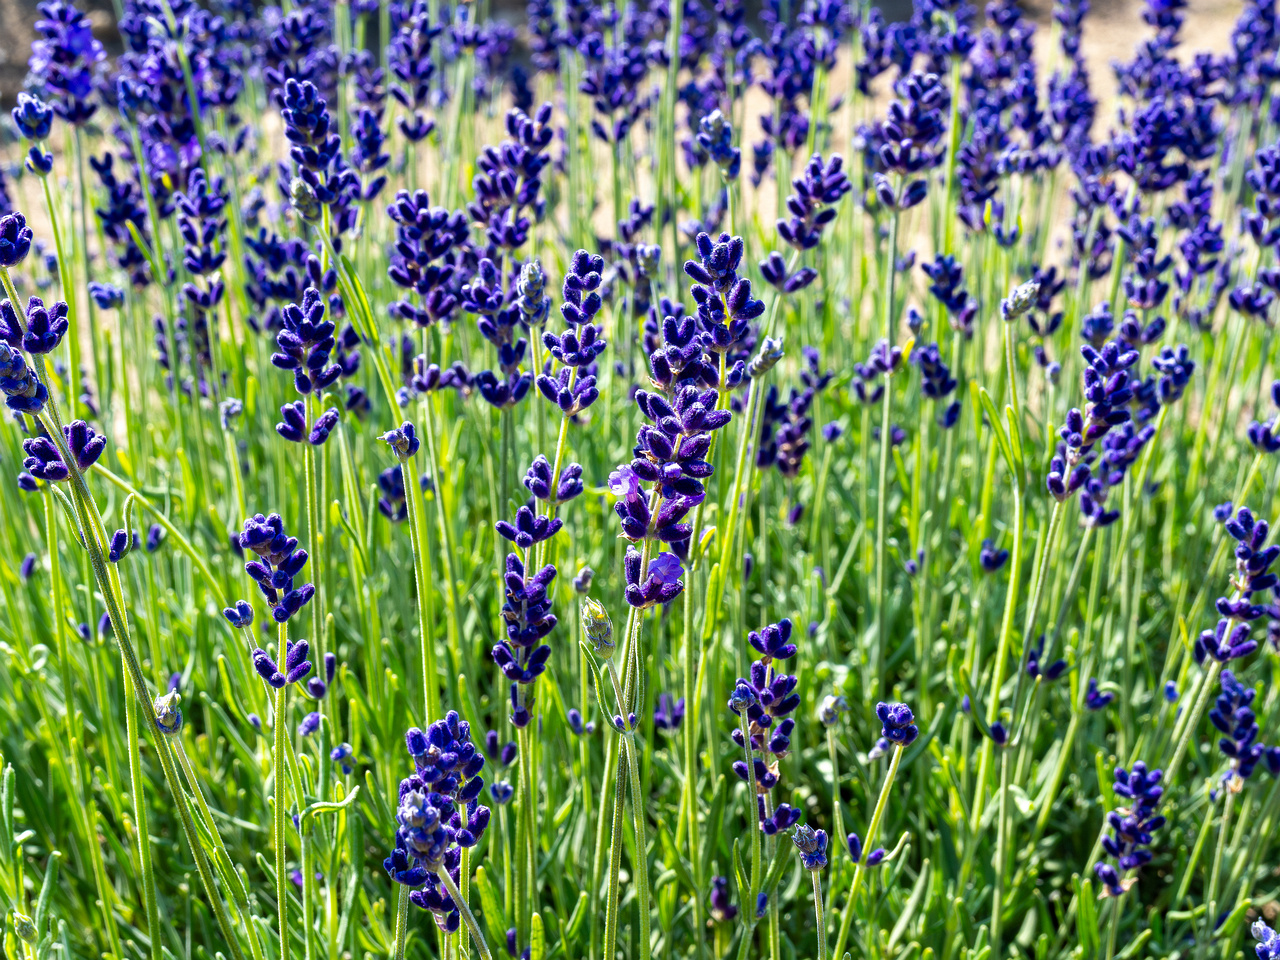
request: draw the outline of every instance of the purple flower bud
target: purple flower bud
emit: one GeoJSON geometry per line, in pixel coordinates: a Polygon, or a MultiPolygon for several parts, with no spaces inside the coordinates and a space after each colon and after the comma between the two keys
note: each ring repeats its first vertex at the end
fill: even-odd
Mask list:
{"type": "Polygon", "coordinates": [[[321,715],[317,712],[310,712],[304,716],[298,727],[298,735],[304,737],[312,735],[319,729],[321,721],[321,715]]]}

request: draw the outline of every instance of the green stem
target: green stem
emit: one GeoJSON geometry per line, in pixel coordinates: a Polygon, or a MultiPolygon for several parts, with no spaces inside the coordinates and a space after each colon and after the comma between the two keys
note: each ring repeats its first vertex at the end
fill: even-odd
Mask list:
{"type": "MultiPolygon", "coordinates": [[[[880,451],[877,486],[877,508],[875,554],[875,572],[876,606],[875,610],[876,638],[870,664],[866,697],[870,702],[877,699],[881,683],[881,673],[888,635],[886,547],[888,464],[891,446],[890,423],[892,392],[892,377],[886,374],[882,402],[880,451]]],[[[886,273],[884,297],[883,335],[888,346],[893,342],[895,263],[900,214],[895,209],[891,216],[885,261],[886,273]]]]}
{"type": "Polygon", "coordinates": [[[1108,940],[1106,949],[1105,960],[1111,960],[1114,956],[1119,925],[1120,925],[1121,903],[1122,898],[1118,897],[1112,897],[1112,915],[1108,933],[1108,940]]]}
{"type": "Polygon", "coordinates": [[[447,870],[437,870],[437,876],[445,887],[454,903],[458,908],[463,920],[476,944],[482,960],[492,960],[492,955],[478,923],[472,911],[447,870]]]}
{"type": "Polygon", "coordinates": [[[1234,773],[1231,780],[1225,786],[1226,797],[1219,827],[1219,834],[1214,857],[1208,880],[1208,888],[1204,921],[1204,932],[1199,939],[1198,954],[1203,955],[1214,936],[1216,919],[1218,912],[1217,899],[1224,849],[1230,826],[1233,804],[1237,786],[1234,782],[1234,773]]]}
{"type": "Polygon", "coordinates": [[[754,759],[749,720],[745,707],[740,713],[740,728],[743,737],[748,775],[748,826],[751,836],[751,850],[750,897],[748,903],[743,905],[743,909],[753,909],[762,879],[760,875],[762,854],[758,804],[758,787],[754,769],[754,759]]]}
{"type": "Polygon", "coordinates": [[[887,803],[901,760],[904,748],[901,744],[895,744],[890,766],[877,801],[870,824],[863,842],[863,857],[855,866],[854,876],[846,902],[836,943],[832,956],[838,958],[843,958],[858,894],[866,871],[865,864],[866,856],[874,849],[874,845],[887,803]]]}
{"type": "Polygon", "coordinates": [[[246,917],[249,909],[248,893],[229,855],[219,832],[216,828],[214,819],[196,775],[180,739],[174,739],[174,752],[202,815],[211,833],[215,851],[224,863],[224,868],[228,876],[233,879],[231,892],[236,908],[246,917]]]}
{"type": "Polygon", "coordinates": [[[811,870],[817,938],[818,942],[816,960],[825,960],[826,954],[826,934],[820,870],[811,870]]]}
{"type": "Polygon", "coordinates": [[[126,668],[124,673],[126,722],[130,771],[130,786],[135,825],[138,837],[140,865],[143,877],[142,893],[152,960],[159,960],[162,954],[160,939],[160,926],[157,905],[157,893],[149,832],[149,813],[142,790],[143,782],[137,723],[137,700],[126,668]]]}
{"type": "MultiPolygon", "coordinates": [[[[288,960],[289,951],[287,917],[288,879],[287,874],[286,751],[288,743],[285,714],[288,684],[275,691],[275,700],[273,759],[275,868],[280,960],[288,960]]],[[[283,659],[287,635],[287,625],[281,623],[278,656],[283,659]]]]}
{"type": "Polygon", "coordinates": [[[622,733],[622,738],[626,763],[629,773],[632,799],[635,852],[634,867],[639,925],[640,957],[646,960],[651,956],[651,931],[646,829],[644,824],[645,810],[644,795],[641,788],[639,758],[635,741],[634,730],[630,729],[622,689],[613,660],[607,660],[606,668],[612,683],[623,723],[628,725],[628,730],[622,733]]]}
{"type": "Polygon", "coordinates": [[[434,642],[428,610],[428,591],[432,589],[429,573],[429,559],[422,543],[423,533],[418,492],[418,478],[413,457],[401,460],[407,512],[406,520],[409,530],[413,560],[417,614],[420,639],[420,654],[424,699],[424,721],[428,724],[443,715],[439,699],[439,687],[434,642]]]}
{"type": "MultiPolygon", "coordinates": [[[[320,529],[321,524],[317,475],[316,448],[304,438],[303,447],[304,476],[307,506],[307,525],[308,545],[317,588],[310,604],[310,613],[312,641],[318,652],[323,640],[323,625],[322,604],[324,596],[324,578],[325,574],[324,553],[320,529]]],[[[313,393],[307,393],[304,398],[305,414],[307,425],[313,423],[316,415],[316,399],[313,393]]]]}
{"type": "Polygon", "coordinates": [[[451,524],[444,501],[446,486],[443,461],[440,456],[434,414],[428,398],[424,415],[424,422],[429,460],[436,489],[435,501],[438,525],[441,539],[440,550],[446,582],[445,598],[449,613],[448,624],[450,648],[460,652],[463,641],[462,627],[459,619],[460,609],[454,565],[454,553],[451,524]]]}
{"type": "Polygon", "coordinates": [[[624,737],[631,788],[634,826],[636,895],[638,900],[637,910],[640,923],[639,937],[640,957],[644,960],[649,960],[651,953],[650,901],[647,855],[646,829],[644,824],[645,810],[644,796],[641,787],[638,751],[633,732],[624,737]]]}
{"type": "MultiPolygon", "coordinates": [[[[1203,676],[1199,693],[1192,710],[1187,719],[1173,756],[1165,770],[1164,782],[1167,790],[1173,783],[1181,763],[1194,736],[1200,720],[1212,695],[1213,688],[1223,664],[1214,659],[1203,676]]],[[[1228,632],[1232,629],[1235,621],[1229,621],[1228,632]]]]}
{"type": "Polygon", "coordinates": [[[1001,946],[1007,838],[1008,828],[1006,813],[1006,801],[1009,784],[1009,758],[1007,749],[1002,749],[1000,787],[997,816],[997,839],[994,869],[995,878],[992,901],[991,936],[993,957],[1002,955],[1001,946]]]}
{"type": "MultiPolygon", "coordinates": [[[[1021,478],[1015,476],[1013,485],[1014,507],[1014,516],[1013,520],[1014,540],[1010,562],[1010,578],[1006,594],[1006,600],[988,700],[986,716],[988,726],[998,719],[1001,691],[1019,593],[1023,545],[1023,492],[1021,478]]],[[[986,799],[987,773],[992,757],[993,744],[989,738],[984,738],[979,763],[971,823],[973,832],[977,832],[981,823],[986,799]]]]}

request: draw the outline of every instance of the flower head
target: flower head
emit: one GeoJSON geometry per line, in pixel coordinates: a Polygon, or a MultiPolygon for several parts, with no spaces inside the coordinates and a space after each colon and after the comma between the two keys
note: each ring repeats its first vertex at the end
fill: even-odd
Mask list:
{"type": "Polygon", "coordinates": [[[908,746],[916,739],[919,733],[912,710],[903,703],[891,703],[879,702],[876,707],[876,715],[882,724],[882,735],[892,743],[900,747],[908,746]]]}
{"type": "Polygon", "coordinates": [[[1102,861],[1095,865],[1095,870],[1107,896],[1121,896],[1136,880],[1123,878],[1124,874],[1150,861],[1152,853],[1146,848],[1151,844],[1154,832],[1164,825],[1165,818],[1155,813],[1163,793],[1161,770],[1148,771],[1144,762],[1138,761],[1130,769],[1116,768],[1113,790],[1117,796],[1128,799],[1132,805],[1115,809],[1106,817],[1112,832],[1101,839],[1104,850],[1118,862],[1114,865],[1102,861]]]}
{"type": "Polygon", "coordinates": [[[672,734],[679,729],[685,713],[685,701],[683,697],[673,701],[670,695],[662,692],[659,696],[653,714],[654,728],[665,733],[672,734]]]}
{"type": "Polygon", "coordinates": [[[1256,692],[1254,688],[1245,688],[1230,669],[1224,669],[1220,676],[1220,693],[1209,717],[1214,726],[1225,735],[1219,741],[1219,748],[1232,763],[1224,778],[1233,790],[1238,790],[1251,775],[1264,754],[1265,747],[1258,742],[1259,728],[1252,705],[1256,692]]]}
{"type": "Polygon", "coordinates": [[[1280,960],[1280,935],[1265,922],[1261,919],[1254,922],[1250,928],[1251,934],[1258,942],[1255,948],[1256,955],[1261,960],[1280,960]]]}
{"type": "Polygon", "coordinates": [[[245,563],[245,570],[258,585],[268,603],[273,605],[273,617],[278,624],[287,621],[312,599],[316,589],[310,583],[295,588],[294,579],[302,570],[308,559],[307,551],[298,548],[298,540],[284,533],[283,522],[278,513],[266,517],[260,514],[246,520],[237,544],[241,549],[253,551],[257,558],[245,563]]]}
{"type": "Polygon", "coordinates": [[[729,895],[729,888],[728,879],[723,876],[714,876],[711,881],[711,891],[709,897],[709,908],[712,919],[717,923],[727,923],[733,921],[738,914],[738,907],[731,902],[729,895]]]}
{"type": "Polygon", "coordinates": [[[827,863],[827,852],[828,838],[826,832],[820,829],[816,830],[803,823],[795,828],[792,839],[801,859],[803,867],[810,871],[818,871],[824,869],[827,863]]]}
{"type": "Polygon", "coordinates": [[[156,698],[153,703],[156,719],[156,726],[160,733],[167,735],[173,735],[179,732],[183,724],[183,715],[180,708],[181,696],[175,689],[156,698]]]}
{"type": "Polygon", "coordinates": [[[413,727],[406,734],[406,745],[416,770],[400,783],[395,847],[383,863],[391,880],[413,888],[409,901],[433,914],[438,926],[449,933],[460,927],[460,914],[439,875],[447,870],[455,885],[458,881],[462,850],[477,845],[490,821],[490,809],[477,803],[485,784],[479,775],[486,759],[471,741],[469,724],[454,711],[450,711],[445,718],[430,725],[425,732],[413,727]]]}
{"type": "Polygon", "coordinates": [[[411,422],[405,421],[400,428],[393,429],[384,434],[379,438],[389,445],[399,460],[403,462],[414,456],[418,450],[420,445],[414,426],[411,422]]]}

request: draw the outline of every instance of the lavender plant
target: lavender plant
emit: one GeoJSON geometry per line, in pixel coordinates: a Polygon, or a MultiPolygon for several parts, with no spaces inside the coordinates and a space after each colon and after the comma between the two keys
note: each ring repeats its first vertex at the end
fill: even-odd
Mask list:
{"type": "Polygon", "coordinates": [[[931,956],[950,960],[1221,956],[1277,954],[1271,874],[1280,819],[1280,600],[1275,559],[1280,214],[1275,9],[1260,0],[1223,12],[1152,0],[1107,13],[1134,21],[1135,51],[1103,76],[1088,3],[1059,0],[1047,11],[918,0],[906,20],[841,0],[605,5],[529,2],[526,27],[481,4],[123,0],[115,9],[120,46],[102,46],[97,19],[66,0],[45,0],[0,167],[0,468],[11,480],[0,537],[0,951],[13,960],[73,956],[373,957],[684,958],[931,956]]]}

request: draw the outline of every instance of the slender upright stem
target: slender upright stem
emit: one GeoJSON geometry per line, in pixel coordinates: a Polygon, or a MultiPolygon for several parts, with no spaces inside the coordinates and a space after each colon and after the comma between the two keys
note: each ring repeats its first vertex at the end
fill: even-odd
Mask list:
{"type": "Polygon", "coordinates": [[[874,845],[887,803],[901,760],[904,747],[898,743],[894,748],[888,772],[877,801],[870,824],[863,842],[864,857],[855,865],[855,873],[846,901],[839,932],[832,956],[838,958],[843,957],[860,888],[866,871],[865,864],[866,856],[874,849],[874,845]]]}
{"type": "Polygon", "coordinates": [[[825,960],[826,954],[826,931],[823,904],[821,874],[820,870],[810,870],[812,881],[816,928],[818,945],[817,946],[816,960],[825,960]]]}
{"type": "Polygon", "coordinates": [[[492,960],[492,955],[479,925],[472,911],[447,870],[443,869],[437,872],[437,876],[445,887],[454,903],[458,908],[463,920],[476,944],[482,960],[492,960]]]}
{"type": "MultiPolygon", "coordinates": [[[[986,719],[988,726],[997,720],[1000,706],[1000,693],[1004,680],[1004,669],[1008,654],[1019,593],[1023,546],[1023,485],[1020,477],[1015,477],[1013,485],[1014,507],[1013,527],[1014,539],[1010,562],[1010,575],[996,656],[992,667],[993,675],[987,704],[986,719]]],[[[981,823],[986,800],[988,772],[994,747],[990,739],[984,738],[979,763],[979,771],[975,789],[972,824],[975,832],[981,823]]]]}
{"type": "MultiPolygon", "coordinates": [[[[317,448],[303,438],[303,455],[305,490],[307,505],[307,526],[308,546],[317,589],[310,603],[311,643],[319,650],[323,640],[323,611],[325,564],[325,550],[322,541],[317,469],[317,448]]],[[[305,395],[304,402],[306,422],[312,424],[316,415],[316,399],[313,392],[305,395]]],[[[279,652],[280,656],[284,655],[283,647],[279,652]]]]}
{"type": "Polygon", "coordinates": [[[844,835],[841,803],[840,784],[840,777],[836,744],[835,725],[826,728],[826,741],[828,756],[832,771],[832,810],[834,830],[834,837],[838,840],[843,839],[844,835]]]}
{"type": "Polygon", "coordinates": [[[1222,666],[1217,660],[1213,660],[1203,676],[1199,693],[1191,712],[1188,717],[1172,758],[1165,770],[1164,782],[1167,790],[1173,783],[1191,740],[1194,736],[1200,720],[1212,695],[1212,691],[1222,666]]]}
{"type": "Polygon", "coordinates": [[[460,649],[463,642],[462,630],[460,620],[460,607],[454,565],[452,527],[444,502],[446,487],[443,462],[438,444],[434,413],[428,396],[423,417],[429,461],[436,488],[435,500],[438,525],[441,539],[440,552],[446,583],[445,597],[449,615],[448,622],[450,643],[454,650],[460,649]]]}
{"type": "Polygon", "coordinates": [[[1120,923],[1122,897],[1112,897],[1111,921],[1109,925],[1108,938],[1105,956],[1105,960],[1113,960],[1117,939],[1118,930],[1120,923]]]}
{"type": "Polygon", "coordinates": [[[154,873],[149,828],[149,816],[146,801],[142,791],[143,782],[137,722],[137,706],[132,683],[126,670],[124,674],[126,722],[129,753],[131,791],[135,824],[138,836],[139,860],[143,882],[142,892],[152,960],[161,958],[160,928],[157,904],[157,890],[154,873]]]}
{"type": "MultiPolygon", "coordinates": [[[[886,374],[882,402],[880,449],[877,488],[877,509],[875,549],[876,619],[876,638],[870,665],[866,695],[867,699],[873,701],[878,697],[884,653],[887,645],[888,622],[887,607],[888,582],[886,563],[887,487],[889,452],[892,446],[890,421],[892,394],[892,378],[886,374]]],[[[895,209],[890,218],[887,252],[885,257],[884,324],[883,334],[887,344],[892,345],[894,322],[894,287],[896,274],[895,263],[900,213],[895,209]]]]}
{"type": "Polygon", "coordinates": [[[1003,338],[1006,369],[1010,393],[1010,403],[1015,421],[1021,426],[1019,400],[1017,386],[1017,370],[1015,352],[1014,334],[1016,329],[1016,322],[1003,321],[1003,338]]]}
{"type": "MultiPolygon", "coordinates": [[[[275,691],[273,760],[274,802],[274,835],[277,908],[279,931],[279,960],[288,960],[289,951],[287,917],[288,890],[287,863],[286,762],[285,756],[288,744],[286,714],[288,684],[275,691]]],[[[282,624],[280,632],[280,649],[277,656],[283,657],[287,626],[282,624]]]]}
{"type": "Polygon", "coordinates": [[[616,956],[619,903],[619,877],[623,842],[622,834],[625,812],[623,765],[628,762],[624,756],[616,760],[614,803],[612,821],[611,840],[609,850],[609,873],[606,897],[605,927],[601,957],[609,960],[616,956]]]}
{"type": "MultiPolygon", "coordinates": [[[[232,900],[241,913],[247,915],[249,908],[248,892],[227,851],[219,832],[212,830],[214,851],[224,863],[227,873],[232,879],[231,890],[232,900]]],[[[180,739],[174,737],[174,752],[206,824],[213,825],[214,819],[194,770],[180,739]]]]}
{"type": "Polygon", "coordinates": [[[1017,711],[1021,692],[1026,674],[1026,667],[1031,647],[1031,639],[1048,575],[1048,569],[1052,560],[1056,555],[1055,549],[1062,525],[1065,501],[1055,501],[1050,516],[1048,527],[1040,554],[1040,558],[1033,575],[1031,595],[1024,621],[1024,641],[1012,704],[1013,711],[1017,711]]]}
{"type": "Polygon", "coordinates": [[[750,902],[743,905],[745,909],[752,909],[761,884],[761,834],[758,807],[758,787],[754,767],[754,759],[749,722],[746,709],[743,710],[740,716],[740,727],[744,741],[749,792],[748,801],[748,828],[751,834],[751,845],[750,902]]]}
{"type": "Polygon", "coordinates": [[[640,957],[645,960],[651,956],[651,939],[649,887],[644,797],[641,787],[638,752],[633,732],[624,737],[631,788],[634,826],[635,860],[634,869],[640,926],[639,935],[640,957]]]}
{"type": "Polygon", "coordinates": [[[993,948],[993,955],[1002,955],[1000,950],[1002,931],[1007,836],[1006,801],[1009,784],[1009,749],[1001,748],[1001,772],[997,814],[997,839],[994,869],[995,880],[992,898],[991,938],[993,948]]]}
{"type": "Polygon", "coordinates": [[[420,639],[420,653],[422,680],[424,688],[424,725],[443,715],[439,700],[439,688],[434,641],[428,609],[428,591],[433,589],[430,577],[429,558],[422,544],[423,530],[417,493],[418,475],[413,458],[401,461],[402,478],[405,489],[406,518],[413,556],[417,616],[420,639]]]}
{"type": "Polygon", "coordinates": [[[1203,956],[1208,945],[1212,940],[1218,913],[1217,898],[1224,851],[1229,831],[1235,793],[1234,773],[1225,786],[1226,797],[1219,827],[1219,833],[1209,877],[1204,920],[1204,933],[1198,940],[1198,955],[1203,956]]]}

